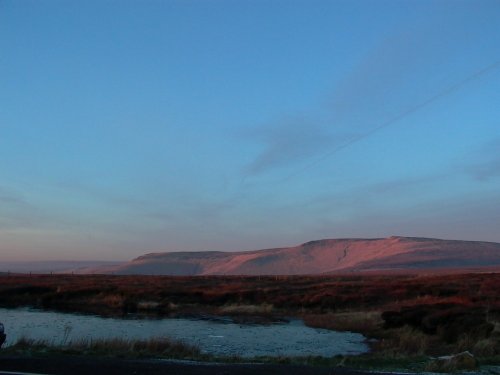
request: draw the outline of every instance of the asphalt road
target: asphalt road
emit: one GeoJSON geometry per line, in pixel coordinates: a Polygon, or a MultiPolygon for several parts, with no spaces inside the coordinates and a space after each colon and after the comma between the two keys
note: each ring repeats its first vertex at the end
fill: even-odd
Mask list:
{"type": "MultiPolygon", "coordinates": [[[[18,374],[22,373],[56,375],[95,375],[99,374],[114,375],[228,375],[236,374],[241,375],[359,375],[365,375],[370,373],[342,368],[321,367],[297,365],[265,364],[221,364],[180,361],[150,360],[131,360],[108,358],[73,357],[69,356],[55,357],[0,357],[0,374],[18,374]]],[[[376,375],[385,375],[380,372],[376,375]]]]}

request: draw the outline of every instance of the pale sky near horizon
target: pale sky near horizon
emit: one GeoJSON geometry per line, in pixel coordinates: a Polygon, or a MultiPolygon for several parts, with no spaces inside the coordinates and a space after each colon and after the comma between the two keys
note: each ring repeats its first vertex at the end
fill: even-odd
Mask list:
{"type": "Polygon", "coordinates": [[[381,237],[400,235],[500,242],[500,1],[419,1],[218,0],[112,1],[0,0],[0,261],[37,260],[127,260],[151,251],[244,250],[293,245],[314,239],[348,237],[381,237]]]}

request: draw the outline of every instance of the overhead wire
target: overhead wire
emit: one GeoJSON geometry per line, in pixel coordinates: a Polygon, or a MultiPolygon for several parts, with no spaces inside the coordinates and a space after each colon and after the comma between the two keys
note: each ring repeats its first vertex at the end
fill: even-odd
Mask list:
{"type": "Polygon", "coordinates": [[[335,154],[360,141],[365,139],[382,130],[393,125],[402,119],[420,110],[436,101],[461,89],[463,86],[500,67],[500,60],[488,65],[459,81],[447,87],[423,101],[411,107],[364,133],[356,136],[339,145],[303,167],[284,178],[283,181],[287,181],[308,170],[314,167],[323,161],[335,154]]]}

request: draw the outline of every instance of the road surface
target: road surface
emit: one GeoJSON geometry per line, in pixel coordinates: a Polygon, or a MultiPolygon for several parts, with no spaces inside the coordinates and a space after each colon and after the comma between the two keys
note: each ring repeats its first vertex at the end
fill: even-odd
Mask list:
{"type": "MultiPolygon", "coordinates": [[[[88,374],[95,375],[99,374],[114,375],[228,375],[236,374],[243,375],[338,375],[366,375],[368,372],[340,368],[276,364],[229,364],[207,363],[184,361],[152,360],[134,360],[110,358],[94,358],[79,356],[48,356],[46,357],[0,357],[0,374],[19,374],[23,373],[51,375],[84,375],[88,374]]],[[[380,372],[376,375],[385,375],[380,372]]]]}

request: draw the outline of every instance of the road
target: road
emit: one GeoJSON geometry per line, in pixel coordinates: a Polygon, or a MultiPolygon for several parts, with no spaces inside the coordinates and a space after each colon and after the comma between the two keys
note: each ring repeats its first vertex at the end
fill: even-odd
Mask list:
{"type": "MultiPolygon", "coordinates": [[[[114,375],[228,375],[236,374],[241,375],[335,375],[365,375],[370,373],[341,368],[321,367],[299,365],[265,364],[224,364],[183,361],[149,360],[130,360],[111,358],[94,358],[78,356],[51,356],[49,357],[0,357],[0,374],[21,374],[68,375],[95,375],[99,374],[114,375]]],[[[376,375],[385,375],[380,372],[376,375]]]]}

